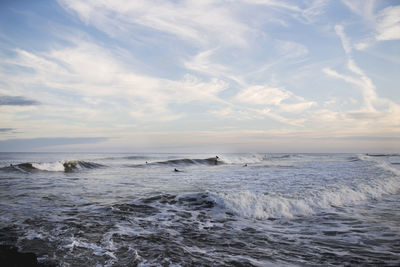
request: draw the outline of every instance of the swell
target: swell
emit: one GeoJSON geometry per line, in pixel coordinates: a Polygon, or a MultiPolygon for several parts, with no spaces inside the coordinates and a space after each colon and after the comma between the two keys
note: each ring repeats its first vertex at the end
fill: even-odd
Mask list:
{"type": "Polygon", "coordinates": [[[68,161],[46,162],[42,163],[30,162],[22,163],[14,165],[10,163],[10,166],[0,168],[0,169],[4,171],[8,171],[31,172],[43,171],[52,172],[70,172],[77,171],[81,169],[93,169],[97,168],[104,167],[104,165],[92,162],[83,161],[79,160],[71,160],[73,161],[68,161]]]}
{"type": "Polygon", "coordinates": [[[225,164],[225,162],[215,157],[211,157],[213,158],[199,159],[188,159],[190,158],[176,159],[163,161],[151,162],[147,162],[146,164],[130,165],[128,166],[133,167],[142,167],[146,165],[155,166],[165,166],[163,165],[170,166],[193,165],[210,165],[208,166],[225,164]]]}
{"type": "Polygon", "coordinates": [[[103,159],[108,160],[122,160],[120,159],[125,160],[123,159],[130,160],[145,160],[149,158],[150,157],[144,156],[118,156],[116,157],[107,157],[103,159]]]}
{"type": "Polygon", "coordinates": [[[400,156],[400,154],[393,153],[391,154],[373,154],[370,153],[366,154],[366,156],[373,157],[391,157],[400,156]]]}

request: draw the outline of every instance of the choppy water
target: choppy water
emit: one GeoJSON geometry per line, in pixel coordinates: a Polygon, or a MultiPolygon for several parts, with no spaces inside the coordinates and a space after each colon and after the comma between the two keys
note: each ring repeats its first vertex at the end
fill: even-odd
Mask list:
{"type": "Polygon", "coordinates": [[[62,266],[246,266],[378,265],[400,266],[400,155],[304,154],[234,154],[220,155],[216,163],[215,155],[187,154],[84,154],[0,153],[0,243],[15,246],[24,252],[35,252],[41,263],[62,266]]]}

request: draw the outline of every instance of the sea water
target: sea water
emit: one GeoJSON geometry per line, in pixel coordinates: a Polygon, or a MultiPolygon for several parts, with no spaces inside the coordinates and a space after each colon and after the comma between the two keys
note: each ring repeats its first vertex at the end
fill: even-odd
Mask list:
{"type": "Polygon", "coordinates": [[[17,247],[21,252],[34,252],[41,264],[60,266],[299,266],[342,265],[399,266],[400,260],[400,155],[368,154],[142,154],[27,153],[0,153],[0,244],[17,247]]]}

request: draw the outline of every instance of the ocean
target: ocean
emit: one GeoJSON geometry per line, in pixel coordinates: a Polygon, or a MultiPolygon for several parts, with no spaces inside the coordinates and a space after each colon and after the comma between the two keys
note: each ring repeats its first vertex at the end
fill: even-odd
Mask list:
{"type": "Polygon", "coordinates": [[[0,153],[0,246],[17,248],[20,253],[34,253],[40,265],[45,266],[327,266],[331,265],[400,266],[400,154],[228,154],[181,154],[43,153],[0,153]]]}

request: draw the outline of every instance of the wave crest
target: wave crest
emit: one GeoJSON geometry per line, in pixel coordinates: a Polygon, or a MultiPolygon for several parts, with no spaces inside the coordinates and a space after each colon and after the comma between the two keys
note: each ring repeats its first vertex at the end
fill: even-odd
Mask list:
{"type": "Polygon", "coordinates": [[[92,169],[101,167],[105,166],[97,163],[77,160],[72,161],[68,161],[46,162],[38,163],[32,162],[28,162],[15,165],[11,165],[8,167],[3,167],[2,170],[14,170],[24,172],[42,171],[55,172],[70,172],[75,171],[81,169],[92,169]]]}
{"type": "Polygon", "coordinates": [[[399,192],[400,188],[400,170],[394,168],[385,163],[381,163],[377,166],[391,172],[391,175],[384,177],[380,177],[374,180],[353,185],[339,185],[325,188],[315,192],[310,192],[307,196],[301,197],[296,197],[277,195],[271,195],[246,191],[231,193],[219,193],[215,195],[216,202],[238,215],[249,218],[263,219],[290,218],[301,216],[306,216],[318,213],[323,210],[332,209],[332,208],[355,204],[371,199],[376,199],[381,197],[386,194],[395,194],[399,192]]]}
{"type": "Polygon", "coordinates": [[[146,165],[157,166],[166,166],[164,165],[172,166],[193,165],[211,165],[209,166],[215,165],[219,165],[224,164],[226,163],[222,160],[218,158],[214,157],[210,158],[202,159],[188,159],[190,158],[178,159],[168,160],[162,161],[152,162],[144,164],[132,165],[128,165],[131,167],[142,167],[146,165]]]}

